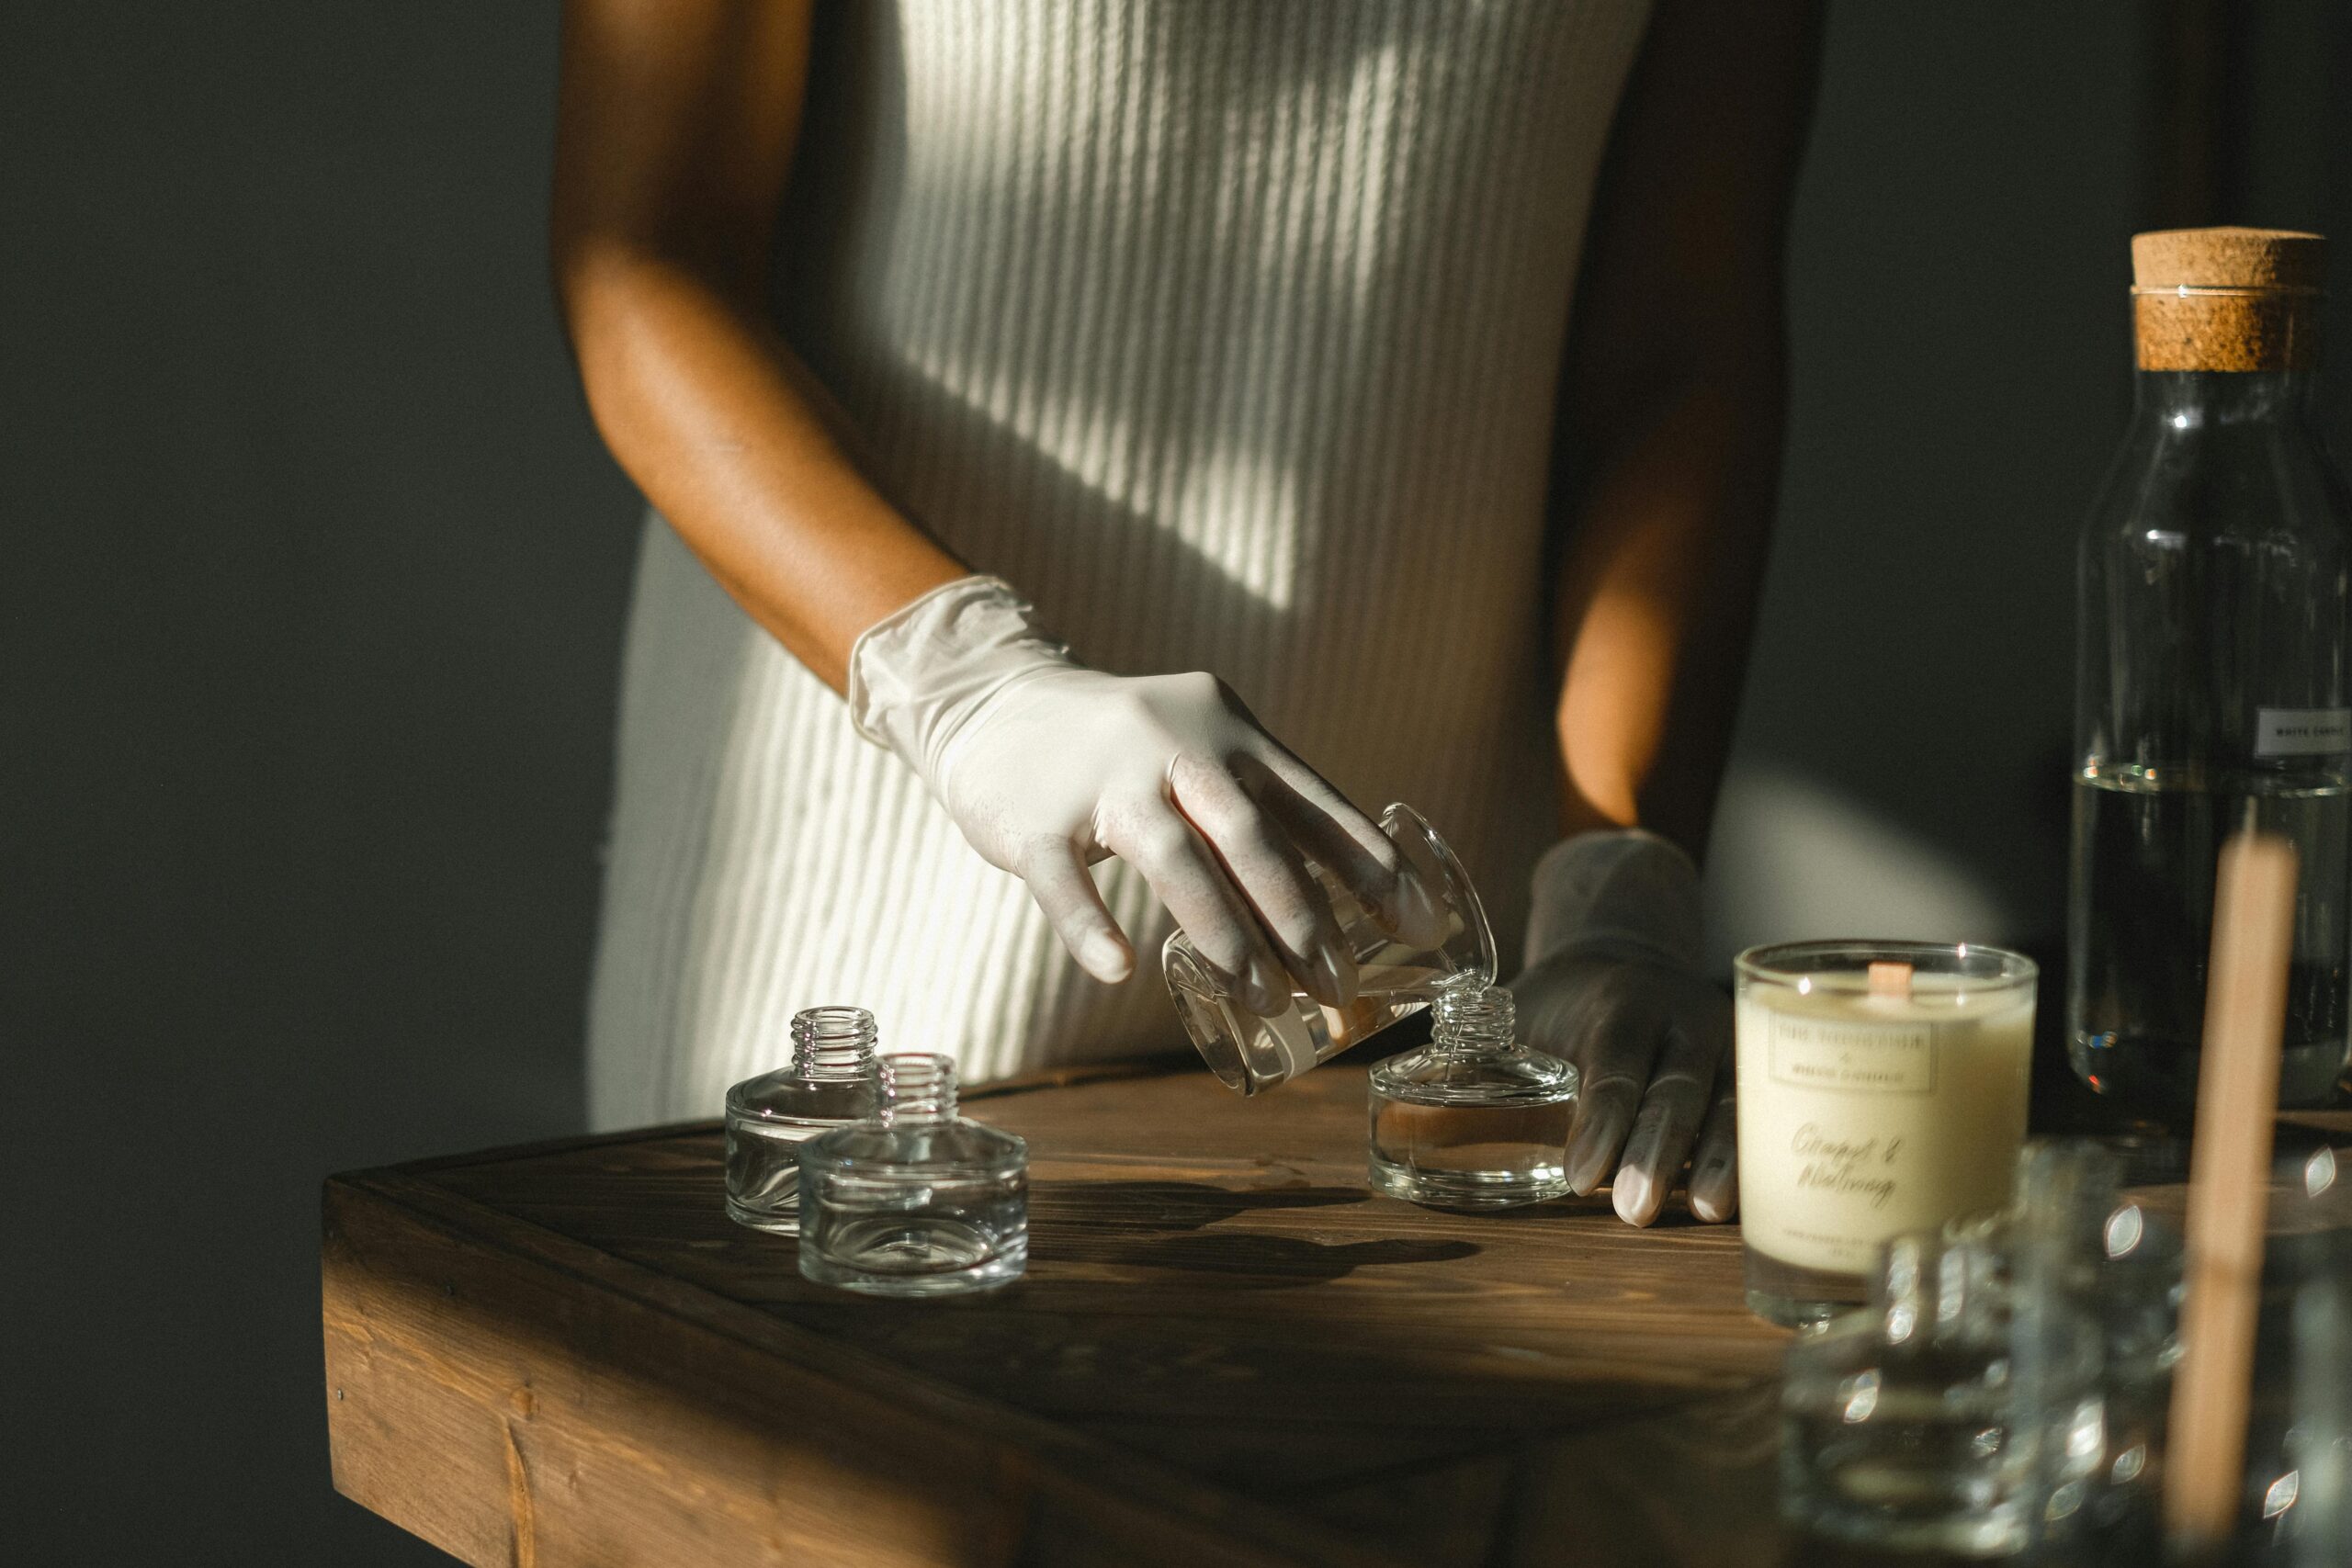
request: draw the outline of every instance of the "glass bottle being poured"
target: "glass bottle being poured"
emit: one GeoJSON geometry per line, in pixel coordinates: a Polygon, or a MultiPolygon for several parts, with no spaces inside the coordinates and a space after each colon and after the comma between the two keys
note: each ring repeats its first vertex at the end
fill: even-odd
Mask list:
{"type": "Polygon", "coordinates": [[[1301,988],[1270,1018],[1244,1006],[1180,930],[1170,935],[1162,950],[1164,977],[1187,1035],[1222,1083],[1246,1096],[1273,1089],[1429,1005],[1439,991],[1454,983],[1491,984],[1498,971],[1494,940],[1477,894],[1450,847],[1411,807],[1395,803],[1379,820],[1437,918],[1432,942],[1405,941],[1319,864],[1306,866],[1324,890],[1358,970],[1357,998],[1344,1009],[1329,1007],[1301,988]]]}
{"type": "Polygon", "coordinates": [[[1433,1035],[1429,1045],[1378,1063],[1371,1074],[1369,1180],[1375,1190],[1429,1207],[1479,1210],[1517,1206],[1565,1196],[1569,1190],[1565,1157],[1579,1082],[1576,1067],[1518,1040],[1511,993],[1467,977],[1439,991],[1433,1005],[1433,1035]]]}

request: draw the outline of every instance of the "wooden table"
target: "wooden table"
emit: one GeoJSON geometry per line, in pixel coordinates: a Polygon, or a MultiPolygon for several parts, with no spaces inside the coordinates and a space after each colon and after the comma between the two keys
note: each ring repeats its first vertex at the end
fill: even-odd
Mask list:
{"type": "Polygon", "coordinates": [[[801,1280],[792,1243],[740,1229],[721,1211],[721,1136],[709,1123],[589,1138],[336,1177],[325,1189],[325,1376],[335,1484],[346,1495],[473,1564],[1352,1564],[1750,1563],[1773,1557],[1771,1378],[1785,1337],[1742,1309],[1737,1229],[1673,1221],[1636,1233],[1593,1198],[1483,1217],[1430,1213],[1365,1190],[1365,1071],[1338,1063],[1269,1096],[1240,1101],[1202,1073],[1096,1072],[974,1095],[972,1112],[1031,1142],[1031,1269],[1022,1284],[984,1297],[909,1304],[853,1298],[801,1280]]]}

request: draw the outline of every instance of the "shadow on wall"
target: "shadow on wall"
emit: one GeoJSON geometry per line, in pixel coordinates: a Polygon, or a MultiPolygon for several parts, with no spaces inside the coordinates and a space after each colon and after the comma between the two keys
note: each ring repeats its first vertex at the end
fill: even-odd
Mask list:
{"type": "Polygon", "coordinates": [[[1955,856],[1858,799],[1780,768],[1741,763],[1726,777],[1713,839],[1705,887],[1710,972],[1727,973],[1736,952],[1767,942],[1861,936],[1950,941],[2013,942],[2042,935],[2036,921],[2019,922],[1985,879],[1955,856]]]}

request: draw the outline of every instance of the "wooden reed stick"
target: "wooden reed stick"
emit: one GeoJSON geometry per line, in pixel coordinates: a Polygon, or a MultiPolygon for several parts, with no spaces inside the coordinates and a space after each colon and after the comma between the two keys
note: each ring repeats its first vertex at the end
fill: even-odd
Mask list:
{"type": "Polygon", "coordinates": [[[2177,1544],[2198,1552],[2227,1540],[2239,1511],[2275,1107],[2298,868],[2294,846],[2284,837],[2248,831],[2230,838],[2220,853],[2206,1017],[2192,1145],[2187,1218],[2187,1289],[2181,1317],[2182,1355],[2174,1385],[2165,1469],[2165,1519],[2177,1544]]]}

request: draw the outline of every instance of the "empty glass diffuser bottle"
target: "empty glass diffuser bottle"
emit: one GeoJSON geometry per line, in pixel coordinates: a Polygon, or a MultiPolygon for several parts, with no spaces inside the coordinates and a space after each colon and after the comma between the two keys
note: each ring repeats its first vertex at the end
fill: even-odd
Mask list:
{"type": "Polygon", "coordinates": [[[1024,1271],[1027,1253],[1027,1151],[1023,1139],[958,1115],[955,1062],[944,1055],[907,1052],[881,1057],[883,1099],[876,1118],[825,1133],[801,1147],[799,1270],[810,1280],[876,1295],[926,1296],[983,1290],[1011,1282],[1024,1271]]]}
{"type": "Polygon", "coordinates": [[[827,1129],[873,1116],[882,1101],[875,1021],[867,1010],[854,1007],[831,1006],[803,1010],[791,1021],[793,1058],[786,1066],[732,1086],[725,1100],[726,1186],[728,1213],[741,1224],[790,1235],[798,1232],[798,1146],[827,1129]]]}
{"type": "Polygon", "coordinates": [[[1564,1160],[1579,1079],[1576,1067],[1518,1041],[1510,992],[1466,980],[1436,994],[1431,1043],[1379,1063],[1371,1073],[1369,1180],[1374,1190],[1425,1206],[1463,1209],[1507,1208],[1564,1196],[1570,1190],[1564,1160]]]}
{"type": "Polygon", "coordinates": [[[1270,1018],[1254,1013],[1233,994],[1179,930],[1163,945],[1163,973],[1181,1021],[1196,1049],[1223,1083],[1245,1096],[1276,1087],[1429,1005],[1441,987],[1460,979],[1491,984],[1498,971],[1494,941],[1476,889],[1449,846],[1411,807],[1394,803],[1379,821],[1433,908],[1439,925],[1435,942],[1424,946],[1402,940],[1320,865],[1306,865],[1327,896],[1358,968],[1357,998],[1343,1010],[1328,1007],[1304,989],[1294,992],[1288,1008],[1270,1018]]]}
{"type": "Polygon", "coordinates": [[[2352,572],[2352,507],[2321,446],[2311,406],[2317,358],[2322,241],[2315,235],[2219,228],[2139,235],[2133,240],[2138,366],[2133,419],[2080,543],[2076,772],[2072,837],[2068,1041],[2074,1070],[2092,1088],[2163,1119],[2185,1117],[2195,1097],[2218,852],[2227,836],[2251,827],[2292,839],[2301,863],[2279,1093],[2283,1105],[2324,1100],[2346,1061],[2347,884],[2352,694],[2347,694],[2347,572],[2352,572]]]}

